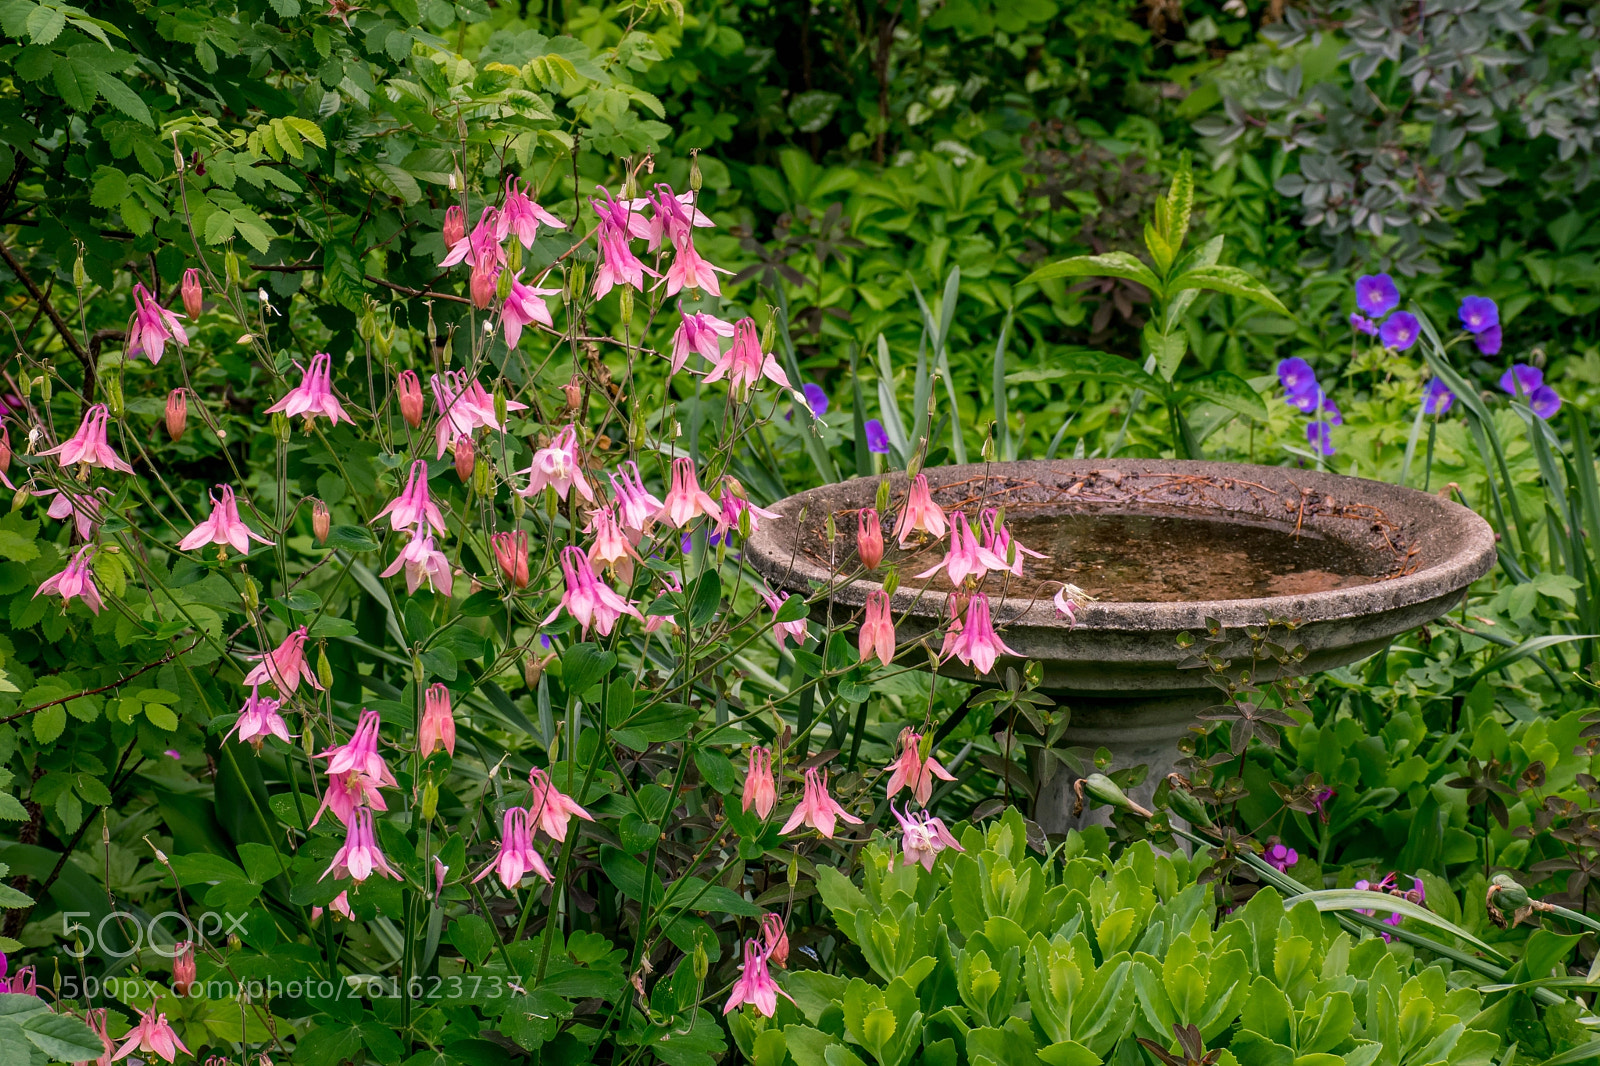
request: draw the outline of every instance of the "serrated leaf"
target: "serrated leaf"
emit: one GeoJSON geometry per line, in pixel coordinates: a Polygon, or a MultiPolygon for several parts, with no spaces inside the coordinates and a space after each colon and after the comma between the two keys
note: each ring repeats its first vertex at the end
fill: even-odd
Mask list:
{"type": "Polygon", "coordinates": [[[155,125],[150,110],[143,100],[117,76],[103,71],[96,71],[96,84],[99,91],[112,106],[126,115],[153,129],[155,125]]]}
{"type": "Polygon", "coordinates": [[[0,557],[14,562],[23,563],[31,561],[39,556],[39,550],[34,539],[9,529],[0,529],[0,557]]]}
{"type": "Polygon", "coordinates": [[[108,209],[118,207],[127,196],[129,191],[126,175],[114,168],[107,166],[101,166],[96,170],[90,204],[96,208],[108,209]]]}
{"type": "Polygon", "coordinates": [[[206,220],[204,230],[204,237],[207,243],[215,245],[225,243],[234,233],[234,221],[227,211],[215,210],[206,220]]]}
{"type": "Polygon", "coordinates": [[[32,724],[35,740],[42,744],[52,744],[63,732],[67,718],[67,712],[64,705],[58,704],[39,711],[32,716],[32,724]]]}
{"type": "Polygon", "coordinates": [[[320,149],[326,149],[327,145],[325,137],[320,127],[306,119],[292,116],[281,119],[282,124],[290,128],[305,140],[310,142],[320,149]]]}
{"type": "Polygon", "coordinates": [[[65,25],[65,12],[52,7],[38,6],[29,13],[26,20],[26,30],[32,43],[38,45],[47,45],[54,41],[65,25]]]}
{"type": "Polygon", "coordinates": [[[301,10],[299,0],[269,0],[270,5],[279,16],[284,19],[293,18],[299,15],[301,10]]]}
{"type": "Polygon", "coordinates": [[[1204,289],[1241,297],[1255,302],[1287,316],[1293,317],[1291,313],[1266,285],[1238,267],[1216,265],[1195,267],[1174,278],[1169,286],[1172,293],[1188,289],[1204,289]]]}
{"type": "Polygon", "coordinates": [[[35,902],[32,898],[8,884],[0,883],[0,907],[15,909],[16,908],[31,907],[35,902]]]}
{"type": "Polygon", "coordinates": [[[411,174],[397,166],[389,164],[378,164],[376,169],[387,179],[387,183],[380,180],[376,182],[390,195],[397,196],[408,204],[415,203],[421,199],[422,193],[416,180],[411,174]]]}
{"type": "Polygon", "coordinates": [[[57,57],[52,70],[54,83],[58,93],[66,104],[76,110],[85,111],[92,107],[98,96],[96,71],[86,64],[64,57],[57,57]]]}
{"type": "Polygon", "coordinates": [[[149,703],[144,705],[144,709],[147,719],[158,728],[168,732],[176,731],[178,727],[178,718],[170,708],[156,703],[149,703]]]}
{"type": "Polygon", "coordinates": [[[288,155],[297,161],[303,158],[303,150],[301,138],[291,129],[285,125],[281,119],[273,119],[271,123],[271,130],[277,141],[288,155]]]}
{"type": "Polygon", "coordinates": [[[101,1057],[104,1053],[102,1040],[84,1022],[72,1016],[45,1011],[31,1016],[21,1023],[21,1028],[29,1041],[53,1061],[66,1062],[88,1061],[101,1057]]]}

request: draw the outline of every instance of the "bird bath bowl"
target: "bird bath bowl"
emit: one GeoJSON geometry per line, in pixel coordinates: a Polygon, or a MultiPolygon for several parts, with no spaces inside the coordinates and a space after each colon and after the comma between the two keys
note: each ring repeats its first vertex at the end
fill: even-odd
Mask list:
{"type": "MultiPolygon", "coordinates": [[[[1422,492],[1378,482],[1290,468],[1173,460],[1042,460],[926,469],[934,500],[949,513],[962,509],[976,530],[981,509],[1002,506],[1014,540],[1050,558],[1025,558],[1022,578],[991,572],[983,583],[1000,636],[1022,658],[1001,660],[983,680],[952,657],[938,668],[949,677],[996,682],[1008,666],[1029,658],[1042,664],[1042,688],[1072,712],[1063,745],[1110,749],[1114,768],[1147,763],[1151,772],[1134,796],[1145,800],[1178,757],[1177,743],[1218,695],[1199,671],[1178,669],[1193,653],[1179,646],[1179,634],[1201,632],[1210,617],[1233,639],[1223,656],[1248,659],[1247,627],[1292,620],[1307,655],[1285,667],[1262,663],[1256,679],[1309,674],[1360,660],[1384,648],[1393,637],[1444,615],[1495,562],[1494,532],[1469,509],[1422,492]],[[1059,615],[1052,598],[1064,581],[1097,598],[1078,610],[1075,627],[1059,615]]],[[[875,505],[879,478],[861,478],[808,490],[774,505],[785,520],[765,522],[747,543],[747,558],[774,587],[811,595],[831,585],[832,593],[813,604],[813,617],[839,619],[859,610],[892,564],[901,576],[892,604],[901,643],[942,627],[952,590],[942,572],[923,582],[913,577],[942,558],[947,542],[897,548],[891,514],[883,518],[886,553],[880,569],[843,581],[861,569],[854,548],[858,510],[875,505]],[[830,548],[824,529],[830,513],[839,535],[830,548]]],[[[1073,827],[1073,775],[1061,772],[1044,787],[1036,805],[1041,824],[1050,833],[1073,827]]],[[[904,505],[909,481],[891,474],[891,511],[904,505]]]]}

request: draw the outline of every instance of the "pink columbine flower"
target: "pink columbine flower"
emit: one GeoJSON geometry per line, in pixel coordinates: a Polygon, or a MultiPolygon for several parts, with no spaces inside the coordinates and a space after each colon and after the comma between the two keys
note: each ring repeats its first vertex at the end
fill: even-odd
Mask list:
{"type": "Polygon", "coordinates": [[[318,415],[325,417],[336,427],[341,420],[354,425],[354,419],[347,414],[332,391],[331,380],[331,355],[319,352],[314,355],[308,368],[301,368],[303,373],[301,383],[293,388],[279,401],[265,411],[269,414],[283,412],[289,417],[305,415],[308,427],[318,415]]]}
{"type": "Polygon", "coordinates": [[[657,515],[663,509],[664,504],[644,487],[637,464],[630,459],[619,463],[618,472],[609,476],[615,494],[622,526],[642,536],[648,533],[653,525],[657,515]]]}
{"type": "Polygon", "coordinates": [[[956,779],[931,755],[923,760],[920,749],[921,735],[908,727],[900,733],[901,753],[891,766],[892,772],[887,787],[887,796],[892,799],[902,788],[910,790],[919,805],[926,806],[932,794],[934,777],[949,782],[956,779]]]}
{"type": "Polygon", "coordinates": [[[490,539],[493,552],[503,575],[512,586],[519,589],[526,588],[530,582],[528,538],[526,529],[512,532],[494,533],[490,539]]]}
{"type": "Polygon", "coordinates": [[[893,532],[902,548],[908,547],[913,532],[920,530],[935,538],[943,537],[948,529],[944,511],[933,501],[926,475],[919,473],[910,486],[907,501],[893,532]]]}
{"type": "MultiPolygon", "coordinates": [[[[484,427],[504,432],[506,428],[497,418],[494,400],[481,385],[464,370],[432,375],[430,381],[439,420],[436,426],[436,458],[442,458],[451,445],[460,437],[472,435],[477,428],[484,427]]],[[[507,401],[507,412],[525,409],[527,405],[514,401],[507,401]]]]}
{"type": "Polygon", "coordinates": [[[548,774],[542,769],[535,767],[530,771],[529,782],[532,793],[528,816],[530,826],[543,832],[557,842],[565,842],[570,817],[574,817],[593,822],[592,816],[577,802],[554,786],[548,774]]]}
{"type": "Polygon", "coordinates": [[[733,477],[724,475],[720,512],[716,524],[717,532],[726,539],[730,534],[739,532],[741,514],[748,511],[750,515],[750,531],[754,534],[760,527],[760,520],[775,520],[783,517],[778,513],[765,509],[753,504],[745,497],[742,485],[733,477]]]}
{"type": "Polygon", "coordinates": [[[404,419],[412,429],[420,429],[424,415],[425,403],[417,373],[413,370],[408,369],[402,371],[398,376],[395,389],[398,405],[404,419]]]}
{"type": "Polygon", "coordinates": [[[674,239],[675,256],[664,279],[668,296],[675,295],[685,288],[701,290],[710,295],[720,297],[720,284],[716,276],[718,272],[731,275],[733,271],[713,265],[699,255],[689,234],[685,233],[674,239]]]}
{"type": "Polygon", "coordinates": [[[275,543],[251,530],[241,521],[233,489],[228,485],[217,485],[222,496],[210,495],[212,509],[208,518],[202,521],[179,542],[178,549],[185,551],[191,551],[209,544],[232,547],[242,555],[250,551],[249,541],[253,539],[267,546],[275,543]]]}
{"type": "Polygon", "coordinates": [[[1093,598],[1076,586],[1064,583],[1058,591],[1053,600],[1057,612],[1063,617],[1069,620],[1069,629],[1075,629],[1077,619],[1075,613],[1076,609],[1083,606],[1093,598]]]}
{"type": "Polygon", "coordinates": [[[947,645],[959,661],[974,668],[979,675],[986,675],[992,671],[997,655],[1001,652],[1014,656],[1020,655],[1003,642],[993,628],[988,600],[983,593],[973,593],[968,603],[961,631],[951,646],[947,639],[947,645]]]}
{"type": "Polygon", "coordinates": [[[797,648],[803,646],[808,636],[808,622],[805,617],[792,621],[777,621],[776,617],[791,596],[787,591],[780,596],[763,590],[761,596],[774,615],[773,636],[779,648],[783,648],[786,639],[792,639],[797,648]]]}
{"type": "Polygon", "coordinates": [[[120,458],[110,446],[107,438],[108,408],[106,404],[95,404],[88,408],[76,433],[66,441],[54,448],[40,453],[44,456],[55,455],[63,468],[77,465],[96,466],[126,473],[132,473],[132,467],[120,458]]]}
{"type": "MultiPolygon", "coordinates": [[[[109,1036],[107,1025],[107,1008],[90,1008],[85,1011],[84,1022],[101,1041],[103,1049],[102,1053],[92,1061],[95,1066],[110,1066],[116,1043],[109,1036]]],[[[80,1066],[88,1066],[88,1059],[80,1066]]]]}
{"type": "Polygon", "coordinates": [[[92,545],[85,545],[73,555],[64,569],[41,583],[34,595],[58,595],[63,599],[63,609],[75,598],[80,598],[97,615],[104,604],[93,578],[91,560],[94,549],[92,545]]]}
{"type": "Polygon", "coordinates": [[[1003,523],[999,523],[997,509],[989,508],[982,510],[980,522],[983,533],[983,547],[1007,565],[1002,569],[1009,569],[1014,576],[1022,577],[1024,555],[1039,559],[1049,558],[1044,554],[1031,550],[1014,540],[1003,523]]]}
{"type": "Polygon", "coordinates": [[[453,757],[456,743],[456,735],[451,696],[447,687],[441,683],[435,683],[426,690],[424,712],[419,731],[418,747],[420,756],[426,757],[441,747],[453,757]]]}
{"type": "Polygon", "coordinates": [[[570,489],[575,487],[584,499],[593,502],[594,493],[583,474],[575,425],[568,423],[548,445],[535,451],[530,466],[519,473],[528,475],[530,480],[526,489],[517,490],[519,495],[526,497],[536,495],[547,486],[553,488],[561,499],[566,500],[570,489]]]}
{"type": "Polygon", "coordinates": [[[516,889],[530,871],[549,883],[553,883],[553,876],[534,846],[528,810],[514,806],[504,813],[499,851],[494,861],[473,879],[475,884],[494,872],[507,889],[516,889]]]}
{"type": "Polygon", "coordinates": [[[989,571],[1003,571],[1007,569],[1005,561],[979,543],[963,512],[955,511],[950,522],[950,547],[943,559],[933,567],[916,576],[920,579],[930,577],[942,569],[953,586],[961,588],[969,576],[978,581],[989,571]]]}
{"type": "Polygon", "coordinates": [[[940,660],[948,659],[952,654],[962,632],[962,617],[965,611],[968,597],[964,592],[958,592],[947,597],[948,619],[945,630],[945,634],[939,655],[940,660]]]}
{"type": "Polygon", "coordinates": [[[174,339],[179,346],[188,344],[188,338],[180,322],[184,316],[163,308],[147,288],[136,282],[133,290],[135,310],[127,341],[127,354],[130,358],[143,354],[154,364],[158,364],[163,354],[166,342],[174,339]]]}
{"type": "Polygon", "coordinates": [[[565,584],[564,593],[558,605],[540,624],[549,625],[565,608],[580,625],[580,631],[585,637],[592,624],[602,636],[609,635],[617,621],[624,613],[644,622],[637,608],[598,578],[587,555],[581,548],[570,546],[562,549],[560,558],[565,584]]]}
{"type": "Polygon", "coordinates": [[[756,746],[750,751],[742,795],[742,809],[747,811],[754,807],[759,817],[765,819],[769,816],[777,801],[775,780],[772,767],[770,750],[763,746],[756,746]]]}
{"type": "Polygon", "coordinates": [[[863,508],[858,513],[857,542],[857,553],[862,564],[869,569],[876,569],[882,560],[885,548],[882,533],[881,519],[877,510],[873,508],[863,508]]]}
{"type": "Polygon", "coordinates": [[[186,998],[197,977],[197,968],[193,942],[188,940],[177,943],[172,960],[172,973],[173,989],[177,996],[186,998]]]}
{"type": "Polygon", "coordinates": [[[153,1006],[140,1014],[138,1023],[127,1035],[125,1041],[112,1057],[112,1061],[117,1061],[137,1051],[145,1055],[153,1054],[172,1064],[179,1049],[186,1054],[192,1054],[177,1036],[164,1013],[157,1013],[153,1006]]]}
{"type": "Polygon", "coordinates": [[[899,822],[903,833],[903,865],[909,866],[919,862],[928,871],[932,870],[939,851],[949,847],[962,853],[964,849],[948,830],[940,818],[934,817],[926,811],[915,814],[903,814],[891,803],[890,808],[899,822]]]}
{"type": "Polygon", "coordinates": [[[424,529],[430,526],[442,535],[445,531],[445,523],[439,508],[432,502],[428,486],[429,471],[426,460],[417,460],[412,464],[404,490],[374,517],[374,522],[388,515],[393,530],[424,529]]]}
{"type": "Polygon", "coordinates": [[[501,312],[506,345],[512,349],[518,345],[523,327],[536,323],[553,327],[553,320],[548,305],[542,297],[561,294],[561,288],[544,288],[522,284],[520,270],[513,278],[509,293],[501,312]]]}
{"type": "Polygon", "coordinates": [[[491,205],[485,207],[477,224],[469,235],[458,240],[450,249],[446,257],[439,265],[444,268],[465,262],[474,267],[496,272],[505,265],[505,254],[501,243],[499,210],[491,205]]]}
{"type": "Polygon", "coordinates": [[[806,770],[803,797],[781,831],[785,836],[803,823],[815,829],[828,839],[832,839],[837,819],[856,825],[861,824],[861,819],[852,815],[834,800],[828,792],[826,772],[813,767],[806,770]]]}
{"type": "Polygon", "coordinates": [[[614,231],[622,235],[625,239],[648,238],[651,231],[649,222],[641,212],[651,202],[647,199],[620,200],[612,197],[608,190],[598,185],[595,190],[599,193],[599,199],[591,198],[590,203],[599,217],[600,229],[614,231]]]}
{"type": "Polygon", "coordinates": [[[789,388],[789,381],[772,354],[762,352],[758,329],[753,319],[746,317],[735,324],[732,346],[715,359],[713,369],[703,380],[708,384],[727,377],[736,397],[743,399],[760,378],[764,377],[784,388],[789,388]]]}
{"type": "Polygon", "coordinates": [[[735,329],[733,324],[705,312],[682,313],[680,324],[673,336],[669,376],[683,369],[691,353],[697,353],[711,363],[716,363],[721,356],[719,338],[733,336],[735,329]]]}
{"type": "Polygon", "coordinates": [[[452,249],[466,238],[465,212],[460,205],[452,205],[446,209],[441,230],[441,238],[447,251],[452,249]]]}
{"type": "Polygon", "coordinates": [[[188,317],[197,319],[203,310],[203,291],[198,268],[187,268],[184,272],[180,288],[181,296],[188,317]]]}
{"type": "MultiPolygon", "coordinates": [[[[659,248],[664,238],[673,244],[681,237],[691,237],[693,227],[710,228],[716,225],[705,213],[698,210],[694,204],[696,194],[692,190],[675,195],[670,187],[664,183],[656,185],[652,193],[642,200],[652,208],[652,216],[647,224],[648,248],[653,251],[659,248]]],[[[635,206],[641,206],[640,201],[634,201],[635,206]]]]}
{"type": "Polygon", "coordinates": [[[610,504],[588,512],[590,520],[584,531],[595,536],[588,553],[591,563],[603,563],[611,568],[613,572],[624,586],[630,585],[633,577],[634,561],[640,558],[616,518],[610,504]]]}
{"type": "Polygon", "coordinates": [[[330,760],[325,772],[330,775],[355,772],[369,778],[382,787],[399,787],[378,749],[381,716],[377,711],[363,710],[359,716],[357,728],[347,742],[319,753],[318,757],[330,760]]]}
{"type": "Polygon", "coordinates": [[[392,577],[404,568],[408,594],[414,595],[422,584],[426,583],[431,590],[449,597],[453,594],[453,574],[448,558],[436,549],[433,535],[423,529],[413,530],[411,539],[380,576],[392,577]]]}
{"type": "MultiPolygon", "coordinates": [[[[350,921],[355,921],[355,916],[348,900],[348,891],[341,891],[329,904],[327,911],[350,921]]],[[[313,906],[311,916],[314,921],[321,917],[324,911],[321,907],[313,906]]]]}
{"type": "Polygon", "coordinates": [[[864,666],[875,656],[885,667],[891,664],[895,655],[896,637],[889,597],[887,593],[880,589],[869,592],[865,605],[865,614],[858,638],[858,645],[861,662],[864,666]]]}
{"type": "Polygon", "coordinates": [[[305,659],[304,646],[308,635],[307,628],[303,626],[291,632],[279,646],[271,652],[259,657],[262,661],[245,676],[242,685],[251,686],[272,682],[285,694],[293,693],[303,679],[309,686],[320,691],[323,687],[317,680],[312,665],[305,659]]]}
{"type": "Polygon", "coordinates": [[[725,1016],[745,1004],[753,1006],[762,1016],[770,1018],[775,1014],[777,1002],[776,997],[780,994],[793,1003],[792,997],[775,983],[768,970],[768,952],[764,951],[759,941],[753,938],[745,942],[740,976],[734,983],[724,1010],[725,1016]]]}
{"type": "Polygon", "coordinates": [[[402,875],[390,865],[376,843],[371,811],[364,806],[354,811],[348,824],[346,840],[319,881],[332,874],[339,880],[348,877],[360,884],[374,873],[397,880],[403,880],[402,875]]]}
{"type": "Polygon", "coordinates": [[[353,771],[339,774],[328,774],[326,786],[321,802],[310,824],[314,827],[325,812],[332,811],[341,824],[348,827],[356,810],[363,807],[382,812],[388,809],[378,782],[362,773],[353,771]]]}
{"type": "Polygon", "coordinates": [[[505,184],[505,194],[498,225],[497,234],[499,241],[504,242],[508,235],[515,235],[525,248],[531,249],[536,238],[538,228],[541,224],[564,230],[566,224],[541,206],[525,193],[522,183],[508,175],[505,184]]]}
{"type": "Polygon", "coordinates": [[[665,522],[676,528],[682,528],[698,516],[718,517],[721,512],[720,506],[701,488],[692,458],[680,457],[673,461],[671,486],[663,504],[655,516],[656,520],[665,522]]]}
{"type": "Polygon", "coordinates": [[[38,498],[53,497],[46,513],[48,517],[59,520],[73,519],[79,538],[85,541],[91,540],[100,523],[100,501],[93,491],[80,494],[50,489],[32,493],[38,498]]]}
{"type": "Polygon", "coordinates": [[[767,956],[780,967],[786,968],[789,951],[789,943],[782,916],[768,911],[762,918],[760,923],[762,938],[767,956]]]}
{"type": "Polygon", "coordinates": [[[250,743],[259,754],[266,736],[275,736],[289,744],[291,740],[287,725],[280,712],[280,700],[261,697],[258,685],[252,685],[250,694],[241,710],[235,725],[223,739],[236,735],[240,743],[250,743]]]}
{"type": "Polygon", "coordinates": [[[658,278],[658,273],[646,266],[631,251],[628,242],[631,237],[645,236],[648,226],[643,217],[634,213],[630,204],[614,200],[602,189],[602,201],[590,200],[600,218],[597,239],[601,261],[595,276],[592,291],[596,299],[603,298],[616,284],[625,284],[643,292],[645,273],[658,278]]]}

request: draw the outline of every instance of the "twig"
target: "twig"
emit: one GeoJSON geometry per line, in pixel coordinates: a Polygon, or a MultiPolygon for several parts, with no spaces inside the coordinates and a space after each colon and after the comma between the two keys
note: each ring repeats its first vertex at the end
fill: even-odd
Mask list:
{"type": "Polygon", "coordinates": [[[164,657],[143,666],[137,670],[109,684],[93,689],[80,692],[38,705],[0,720],[0,725],[6,724],[52,706],[68,702],[72,700],[100,693],[117,687],[196,648],[203,638],[197,638],[189,647],[173,651],[164,657]]]}

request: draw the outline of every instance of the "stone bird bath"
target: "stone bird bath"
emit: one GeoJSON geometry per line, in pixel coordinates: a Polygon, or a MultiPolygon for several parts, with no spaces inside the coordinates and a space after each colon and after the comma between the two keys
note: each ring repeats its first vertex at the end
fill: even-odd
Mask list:
{"type": "MultiPolygon", "coordinates": [[[[1071,710],[1063,745],[1110,749],[1116,768],[1146,762],[1151,774],[1134,795],[1144,801],[1177,757],[1177,743],[1218,695],[1198,671],[1177,669],[1192,653],[1178,646],[1178,634],[1202,632],[1207,618],[1220,620],[1238,655],[1249,658],[1243,628],[1276,620],[1300,623],[1292,637],[1308,654],[1282,671],[1307,674],[1354,662],[1381,650],[1394,636],[1446,614],[1495,562],[1494,534],[1484,519],[1464,507],[1419,491],[1367,480],[1289,468],[1172,460],[1042,460],[926,469],[935,500],[949,513],[962,509],[976,530],[981,509],[1004,506],[1007,526],[1017,542],[1050,558],[1025,558],[1022,578],[991,572],[982,585],[1003,641],[1044,668],[1041,688],[1071,710]],[[1079,609],[1073,628],[1051,602],[1064,581],[1097,598],[1079,609]]],[[[855,551],[856,512],[875,503],[879,478],[861,478],[811,489],[774,505],[786,520],[765,522],[747,543],[747,558],[772,586],[810,595],[831,583],[834,619],[857,612],[891,565],[899,566],[900,584],[892,600],[901,643],[942,626],[951,589],[942,573],[923,583],[912,576],[939,561],[948,542],[897,549],[891,514],[883,517],[886,554],[881,568],[841,584],[838,575],[859,571],[855,551]],[[824,525],[831,512],[839,534],[830,552],[824,525]]],[[[1036,804],[1042,826],[1053,833],[1075,825],[1071,774],[1059,772],[1036,804]]],[[[904,505],[909,481],[893,474],[890,510],[904,505]]],[[[973,672],[950,658],[939,672],[972,681],[973,672]]],[[[1265,663],[1257,679],[1281,676],[1276,663],[1265,663]]],[[[1021,661],[1003,658],[988,681],[1021,661]]],[[[830,602],[818,600],[812,615],[825,618],[830,602]]],[[[916,649],[905,662],[927,661],[916,649]]]]}

